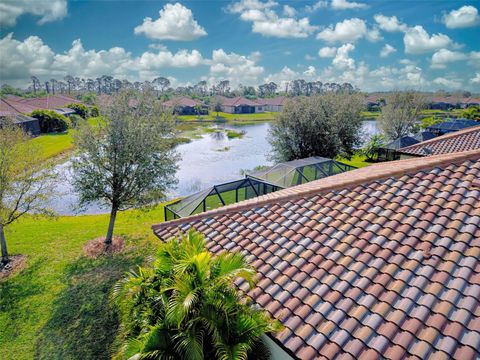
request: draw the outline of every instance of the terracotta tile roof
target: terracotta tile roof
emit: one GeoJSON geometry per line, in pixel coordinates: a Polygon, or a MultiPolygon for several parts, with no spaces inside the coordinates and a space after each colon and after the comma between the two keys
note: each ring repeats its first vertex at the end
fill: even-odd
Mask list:
{"type": "Polygon", "coordinates": [[[153,226],[156,235],[164,240],[192,227],[205,234],[210,252],[241,251],[259,274],[255,289],[251,289],[243,282],[237,281],[238,287],[285,325],[285,329],[273,338],[290,353],[299,359],[332,358],[381,358],[398,359],[408,356],[423,359],[455,358],[460,360],[480,357],[480,201],[480,188],[473,184],[480,176],[480,149],[470,152],[411,159],[374,165],[284,190],[198,215],[153,226]]]}
{"type": "Polygon", "coordinates": [[[62,95],[52,95],[39,98],[29,98],[20,100],[16,100],[15,103],[19,104],[23,104],[35,109],[46,109],[65,108],[67,104],[74,103],[79,103],[81,102],[73,98],[62,95]]]}
{"type": "Polygon", "coordinates": [[[30,105],[18,100],[6,98],[7,99],[0,99],[0,116],[10,116],[20,114],[27,114],[32,112],[35,108],[31,106],[30,105]]]}
{"type": "Polygon", "coordinates": [[[197,105],[202,105],[204,104],[200,101],[190,98],[183,96],[179,97],[175,97],[169,100],[164,102],[164,105],[167,107],[181,106],[188,107],[194,107],[197,105]]]}
{"type": "Polygon", "coordinates": [[[248,106],[257,106],[262,105],[262,102],[252,100],[242,97],[227,98],[227,97],[220,96],[217,98],[219,98],[224,106],[243,106],[241,105],[248,106]]]}
{"type": "Polygon", "coordinates": [[[456,132],[450,133],[400,149],[399,152],[412,155],[423,156],[427,156],[440,154],[444,154],[480,149],[480,125],[473,127],[467,128],[456,132]]]}
{"type": "Polygon", "coordinates": [[[273,98],[257,99],[257,102],[261,103],[265,105],[279,106],[284,105],[284,104],[288,99],[289,98],[282,96],[277,97],[273,98]]]}
{"type": "Polygon", "coordinates": [[[27,114],[37,109],[46,109],[65,108],[69,104],[73,102],[76,103],[80,103],[80,101],[66,96],[58,95],[52,95],[48,96],[39,98],[17,98],[19,97],[11,98],[1,99],[1,112],[8,107],[11,111],[13,108],[15,112],[27,114]]]}

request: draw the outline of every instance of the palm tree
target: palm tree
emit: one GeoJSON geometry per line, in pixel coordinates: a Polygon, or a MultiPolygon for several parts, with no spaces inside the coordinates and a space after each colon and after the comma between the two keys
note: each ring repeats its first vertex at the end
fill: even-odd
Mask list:
{"type": "Polygon", "coordinates": [[[225,252],[213,258],[206,248],[204,236],[192,231],[178,239],[173,239],[161,245],[151,267],[144,268],[140,267],[137,272],[131,272],[117,284],[114,290],[114,298],[120,310],[122,326],[125,332],[126,341],[119,354],[119,358],[152,359],[251,359],[265,359],[269,357],[269,353],[261,337],[264,333],[278,331],[282,327],[277,321],[270,319],[267,313],[252,307],[247,298],[243,296],[234,285],[234,281],[241,278],[252,286],[255,272],[246,262],[241,254],[225,252]]]}

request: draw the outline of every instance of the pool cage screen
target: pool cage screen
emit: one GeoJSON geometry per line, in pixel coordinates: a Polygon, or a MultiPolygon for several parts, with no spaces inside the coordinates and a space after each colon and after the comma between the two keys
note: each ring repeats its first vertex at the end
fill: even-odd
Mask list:
{"type": "Polygon", "coordinates": [[[267,169],[255,172],[248,173],[244,179],[234,181],[214,186],[186,197],[164,207],[166,221],[172,220],[203,212],[223,206],[270,193],[282,189],[302,184],[340,173],[355,169],[354,167],[327,158],[317,157],[308,158],[277,164],[267,169]]]}
{"type": "Polygon", "coordinates": [[[249,177],[263,180],[276,185],[280,187],[285,188],[302,184],[355,169],[354,167],[341,163],[331,159],[319,157],[310,157],[303,159],[295,160],[288,162],[280,163],[269,168],[248,174],[249,177]]]}
{"type": "Polygon", "coordinates": [[[252,178],[247,177],[244,179],[239,180],[217,185],[186,197],[174,203],[170,204],[165,207],[165,220],[167,221],[203,212],[223,206],[273,192],[280,189],[278,186],[252,178]]]}

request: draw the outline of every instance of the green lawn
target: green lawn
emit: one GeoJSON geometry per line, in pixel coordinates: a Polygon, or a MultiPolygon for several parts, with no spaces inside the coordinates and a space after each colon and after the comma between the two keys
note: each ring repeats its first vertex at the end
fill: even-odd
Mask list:
{"type": "Polygon", "coordinates": [[[336,158],[336,160],[345,164],[359,168],[371,165],[372,163],[367,161],[365,156],[357,154],[350,159],[350,160],[345,158],[339,157],[336,158]]]}
{"type": "MultiPolygon", "coordinates": [[[[228,121],[259,121],[274,120],[277,113],[273,112],[269,112],[248,114],[232,114],[221,112],[219,112],[218,115],[221,119],[228,121]]],[[[202,121],[211,122],[217,120],[217,116],[216,111],[207,115],[198,116],[196,115],[190,115],[178,116],[178,119],[182,121],[202,121]]]]}
{"type": "Polygon", "coordinates": [[[72,129],[65,133],[53,134],[44,134],[30,140],[31,142],[35,143],[39,146],[42,153],[42,159],[47,160],[65,153],[69,152],[73,147],[72,129]]]}
{"type": "Polygon", "coordinates": [[[156,242],[150,227],[153,224],[164,220],[163,205],[150,211],[129,211],[118,215],[116,234],[124,236],[127,241],[128,251],[122,254],[93,260],[82,256],[82,247],[88,240],[104,235],[107,227],[107,215],[64,217],[53,219],[37,219],[25,218],[5,229],[10,253],[27,255],[27,268],[0,283],[0,354],[2,359],[108,359],[114,346],[118,323],[115,310],[109,305],[108,296],[113,285],[127,270],[143,262],[146,256],[153,252],[153,246],[156,242]]]}

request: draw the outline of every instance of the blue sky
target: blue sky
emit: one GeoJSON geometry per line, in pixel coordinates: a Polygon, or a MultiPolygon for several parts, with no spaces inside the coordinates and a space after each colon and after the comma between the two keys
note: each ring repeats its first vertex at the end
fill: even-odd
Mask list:
{"type": "Polygon", "coordinates": [[[174,85],[193,84],[203,79],[213,83],[227,78],[234,85],[257,85],[271,80],[281,84],[296,78],[326,82],[349,82],[366,91],[412,88],[422,90],[454,90],[463,89],[480,92],[480,1],[362,1],[340,0],[306,1],[243,0],[239,1],[183,1],[179,2],[115,0],[111,1],[21,0],[0,0],[0,81],[20,86],[26,84],[32,74],[43,80],[69,75],[94,78],[106,74],[131,80],[143,80],[166,75],[174,85]]]}

